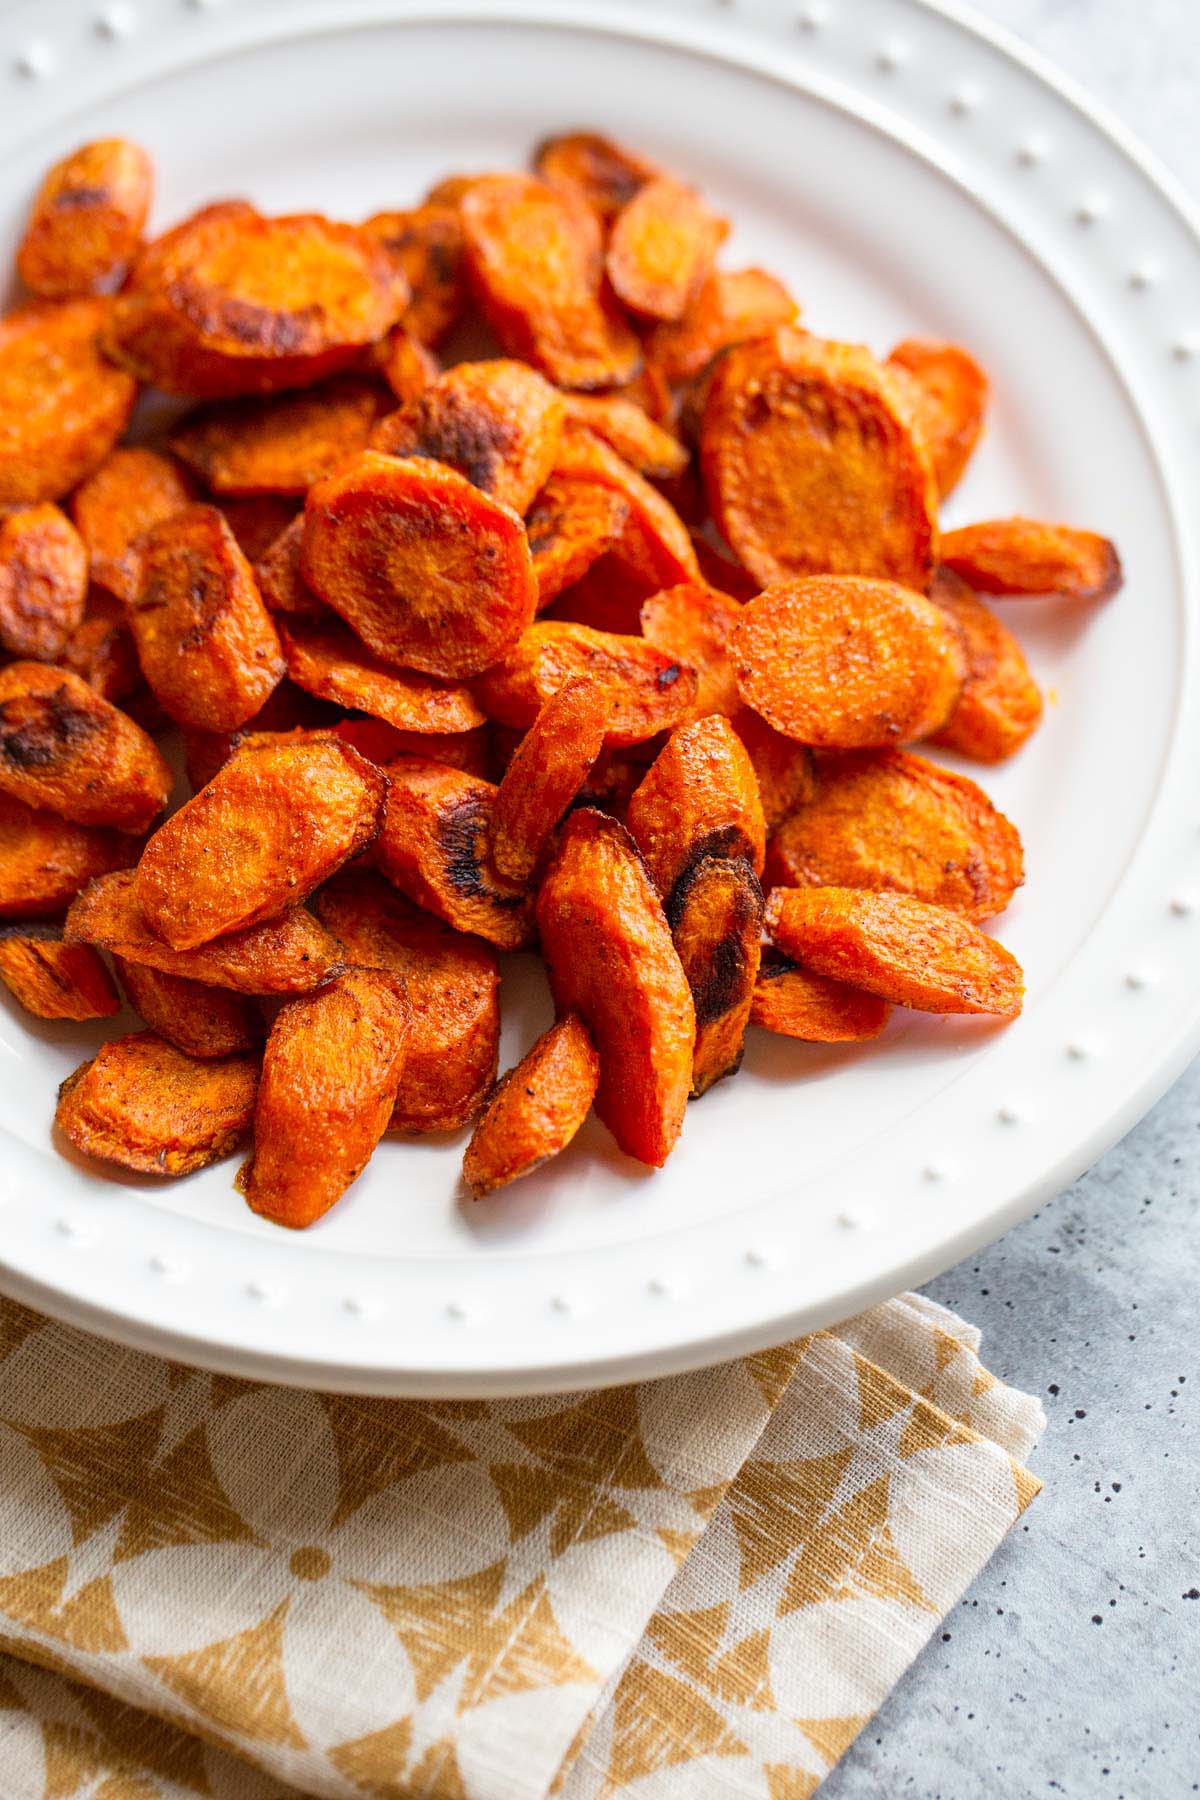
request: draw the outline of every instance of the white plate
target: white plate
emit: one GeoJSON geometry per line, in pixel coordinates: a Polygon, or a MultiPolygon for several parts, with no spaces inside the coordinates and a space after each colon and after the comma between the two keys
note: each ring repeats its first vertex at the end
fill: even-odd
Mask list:
{"type": "MultiPolygon", "coordinates": [[[[1025,835],[1029,885],[998,928],[1029,972],[1027,1012],[1011,1029],[904,1016],[866,1053],[807,1048],[756,1034],[742,1074],[690,1109],[680,1150],[658,1175],[619,1158],[598,1126],[546,1172],[475,1208],[456,1195],[461,1143],[382,1146],[365,1177],[317,1228],[292,1236],[256,1220],[233,1192],[231,1163],[179,1184],[109,1182],[64,1160],[49,1145],[54,1085],[81,1057],[80,1033],[0,1019],[2,1285],[48,1311],[139,1345],[245,1374],[350,1390],[463,1396],[587,1385],[697,1365],[826,1323],[931,1275],[1002,1231],[1076,1174],[1145,1110],[1200,1042],[1200,805],[1195,621],[1200,432],[1200,249],[1194,224],[1141,154],[1026,58],[968,21],[912,0],[751,0],[622,7],[571,0],[499,0],[499,4],[143,0],[92,7],[42,0],[0,11],[0,243],[15,243],[25,200],[50,159],[85,136],[123,131],[151,147],[160,171],[161,222],[212,196],[246,192],[267,208],[318,207],[349,217],[406,201],[444,171],[516,163],[551,128],[594,122],[697,180],[737,223],[727,260],[765,263],[793,283],[814,329],[883,347],[914,331],[963,339],[991,370],[997,394],[987,437],[949,513],[953,523],[1018,510],[1102,528],[1119,540],[1129,578],[1120,598],[1098,609],[1014,602],[1009,611],[1053,700],[1027,753],[983,779],[1025,835]]],[[[549,1016],[533,965],[508,981],[507,1061],[549,1016]]]]}

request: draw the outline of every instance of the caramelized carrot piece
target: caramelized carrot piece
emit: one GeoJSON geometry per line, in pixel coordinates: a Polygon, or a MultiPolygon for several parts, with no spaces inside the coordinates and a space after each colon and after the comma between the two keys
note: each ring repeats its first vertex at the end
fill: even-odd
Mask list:
{"type": "Polygon", "coordinates": [[[508,508],[489,498],[458,472],[419,457],[400,460],[370,451],[311,489],[306,506],[301,568],[307,582],[381,658],[430,674],[454,679],[474,675],[500,659],[533,620],[537,591],[522,521],[508,508]]]}
{"type": "Polygon", "coordinates": [[[308,912],[297,906],[268,921],[188,951],[174,950],[153,933],[136,897],[134,872],[130,869],[97,879],[73,902],[63,929],[68,940],[94,943],[129,962],[142,964],[209,985],[251,994],[298,993],[310,991],[340,972],[342,965],[336,943],[308,912]]]}
{"type": "Polygon", "coordinates": [[[461,733],[481,724],[485,716],[466,684],[445,682],[421,674],[391,667],[376,657],[340,622],[331,618],[326,621],[279,620],[279,630],[289,675],[297,685],[320,698],[373,715],[404,731],[461,733]]]}
{"type": "Polygon", "coordinates": [[[112,1016],[120,1010],[120,1000],[104,962],[90,945],[63,942],[44,933],[0,935],[0,978],[24,1009],[39,1018],[83,1021],[112,1016]]]}
{"type": "Polygon", "coordinates": [[[240,549],[253,566],[266,554],[301,513],[296,499],[278,495],[225,496],[214,504],[228,524],[240,549]]]}
{"type": "Polygon", "coordinates": [[[376,350],[376,358],[380,371],[396,399],[404,406],[412,405],[442,372],[437,357],[402,325],[395,325],[376,350]]]}
{"type": "Polygon", "coordinates": [[[618,550],[601,556],[578,580],[556,597],[542,615],[546,620],[586,626],[602,633],[633,637],[638,636],[640,609],[646,593],[647,581],[631,575],[618,550]]]}
{"type": "Polygon", "coordinates": [[[1023,974],[1014,956],[960,913],[902,894],[831,887],[799,889],[777,888],[768,897],[766,921],[770,935],[781,950],[815,972],[866,990],[885,1000],[928,1012],[1017,1016],[1023,1003],[1023,974]]]}
{"type": "Polygon", "coordinates": [[[205,788],[161,826],[147,844],[136,871],[136,898],[151,928],[175,950],[190,950],[233,931],[245,930],[296,905],[335,870],[370,844],[379,832],[388,786],[383,773],[345,742],[332,736],[240,750],[213,778],[205,788]]]}
{"type": "Polygon", "coordinates": [[[208,1062],[191,1059],[152,1032],[144,1031],[104,1044],[93,1061],[83,1064],[61,1087],[55,1121],[60,1132],[79,1152],[138,1172],[172,1177],[191,1173],[229,1155],[246,1136],[253,1118],[258,1077],[258,1059],[244,1056],[208,1062]]]}
{"type": "Polygon", "coordinates": [[[194,793],[204,787],[239,748],[260,733],[294,733],[328,725],[327,715],[331,710],[285,678],[273,691],[264,705],[245,725],[232,732],[184,731],[184,741],[188,779],[194,793]]]}
{"type": "Polygon", "coordinates": [[[303,496],[313,483],[365,447],[372,428],[384,409],[384,399],[376,385],[357,377],[342,376],[310,389],[279,395],[215,402],[190,415],[171,433],[170,448],[215,494],[248,496],[274,494],[303,496]]]}
{"type": "Polygon", "coordinates": [[[147,1026],[187,1055],[200,1058],[222,1057],[256,1049],[265,1033],[248,997],[117,957],[115,966],[130,1005],[147,1026]]]}
{"type": "Polygon", "coordinates": [[[638,340],[601,285],[598,234],[588,207],[536,179],[515,175],[495,175],[475,179],[460,201],[467,265],[477,303],[507,354],[529,362],[559,387],[591,389],[622,385],[636,374],[642,357],[638,340]]]}
{"type": "Polygon", "coordinates": [[[320,992],[291,1000],[280,1009],[267,1042],[254,1117],[254,1149],[237,1182],[252,1210],[282,1225],[303,1229],[322,1216],[362,1172],[389,1122],[404,1065],[408,1028],[408,1005],[403,982],[385,970],[351,968],[320,992]]]}
{"type": "Polygon", "coordinates": [[[890,1017],[890,1005],[877,996],[799,966],[771,951],[763,956],[751,1008],[751,1023],[776,1034],[814,1043],[866,1042],[879,1036],[890,1017]]]}
{"type": "Polygon", "coordinates": [[[656,177],[659,171],[639,154],[597,133],[579,131],[550,137],[538,145],[533,162],[538,176],[551,187],[578,195],[591,207],[603,224],[608,225],[645,184],[656,177]]]}
{"type": "Polygon", "coordinates": [[[937,493],[929,454],[910,426],[907,410],[885,371],[861,347],[821,340],[784,326],[767,335],[732,347],[719,358],[707,385],[701,424],[701,470],[715,522],[737,557],[763,585],[794,575],[839,574],[889,578],[923,590],[933,575],[937,544],[937,493]]]}
{"type": "Polygon", "coordinates": [[[740,740],[725,717],[710,716],[679,727],[673,732],[628,805],[628,826],[660,894],[666,899],[694,865],[708,856],[744,857],[761,874],[765,850],[765,826],[754,768],[740,740]]]}
{"type": "Polygon", "coordinates": [[[784,735],[747,708],[741,708],[731,719],[733,728],[743,743],[754,769],[767,830],[771,833],[790,814],[809,799],[816,789],[812,753],[807,747],[784,735]]]}
{"type": "Polygon", "coordinates": [[[390,1126],[411,1136],[458,1130],[476,1116],[496,1076],[499,1040],[498,969],[495,952],[477,938],[464,935],[415,907],[372,871],[345,869],[320,891],[314,903],[321,920],[340,941],[348,961],[362,966],[387,969],[404,979],[410,1012],[407,1055],[390,1126]]]}
{"type": "Polygon", "coordinates": [[[620,395],[577,394],[566,396],[566,419],[590,431],[607,444],[629,465],[644,476],[664,480],[680,475],[689,462],[689,452],[681,442],[631,399],[620,395]]]}
{"type": "Polygon", "coordinates": [[[479,1119],[463,1159],[463,1177],[474,1198],[479,1199],[511,1181],[529,1173],[567,1147],[587,1116],[600,1079],[599,1059],[583,1022],[572,1012],[544,1033],[520,1062],[503,1077],[479,1119]]]}
{"type": "Polygon", "coordinates": [[[552,472],[565,418],[565,401],[543,377],[523,363],[505,359],[458,364],[433,381],[412,405],[382,418],[372,434],[371,447],[392,456],[427,458],[455,469],[490,497],[523,515],[552,472]]]}
{"type": "Polygon", "coordinates": [[[486,776],[491,768],[490,732],[486,725],[462,731],[445,733],[397,728],[377,717],[356,717],[341,720],[329,727],[329,731],[369,760],[383,767],[400,756],[412,754],[443,763],[477,776],[486,776]]]}
{"type": "Polygon", "coordinates": [[[959,482],[982,432],[989,396],[989,385],[985,372],[970,354],[957,343],[912,339],[901,342],[889,353],[886,366],[893,376],[899,376],[918,433],[923,437],[932,460],[940,496],[944,499],[959,482]]]}
{"type": "Polygon", "coordinates": [[[746,605],[729,641],[739,689],[745,703],[786,735],[819,748],[863,748],[907,742],[925,736],[944,724],[959,696],[965,675],[965,658],[959,634],[942,611],[922,595],[893,582],[834,576],[780,582],[746,605]]]}
{"type": "Polygon", "coordinates": [[[204,730],[234,730],[259,710],[284,674],[285,666],[276,630],[263,604],[249,563],[222,514],[211,506],[194,505],[158,523],[139,542],[139,586],[130,607],[130,619],[141,667],[162,708],[180,724],[204,730]]]}
{"type": "Polygon", "coordinates": [[[626,1153],[652,1166],[662,1166],[677,1141],[692,1080],[695,1015],[690,989],[659,901],[631,838],[617,821],[587,808],[572,813],[537,898],[537,925],[559,1014],[578,1011],[596,1044],[601,1074],[595,1101],[597,1113],[626,1153]]]}
{"type": "Polygon", "coordinates": [[[527,731],[546,701],[572,676],[584,676],[611,689],[615,698],[605,738],[609,748],[629,746],[670,728],[692,712],[698,683],[694,670],[641,639],[602,632],[582,625],[541,620],[526,631],[511,652],[476,681],[475,692],[488,716],[505,724],[527,731]]]}
{"type": "Polygon", "coordinates": [[[605,685],[579,676],[564,683],[545,703],[515,753],[498,787],[491,822],[492,857],[501,874],[519,885],[528,882],[564,813],[578,794],[603,747],[606,727],[613,705],[612,691],[605,685]]]}
{"type": "Polygon", "coordinates": [[[956,625],[962,637],[968,670],[960,696],[944,725],[934,735],[932,741],[978,761],[994,763],[1013,755],[1035,730],[1042,716],[1043,700],[1017,639],[954,572],[942,567],[936,576],[929,595],[956,625]]]}
{"type": "Polygon", "coordinates": [[[761,590],[761,584],[724,549],[717,546],[699,530],[693,529],[691,535],[702,578],[710,586],[742,603],[755,597],[761,590]]]}
{"type": "Polygon", "coordinates": [[[266,218],[244,203],[230,203],[204,209],[146,248],[116,304],[106,343],[111,354],[141,379],[171,392],[213,399],[305,386],[344,369],[393,325],[407,303],[407,287],[383,250],[365,231],[312,214],[266,218]]]}
{"type": "Polygon", "coordinates": [[[137,386],[128,374],[108,363],[100,353],[99,336],[112,304],[102,298],[38,302],[17,309],[0,322],[0,505],[19,505],[60,498],[101,464],[125,429],[134,404],[137,386]]]}
{"type": "Polygon", "coordinates": [[[490,843],[497,789],[490,783],[443,764],[410,755],[388,765],[389,793],[383,828],[375,847],[375,861],[390,881],[417,904],[462,931],[471,932],[506,950],[525,948],[533,933],[529,893],[491,868],[490,843]]]}
{"type": "Polygon", "coordinates": [[[303,619],[331,621],[330,611],[308,586],[301,572],[301,562],[305,515],[301,512],[284,529],[254,563],[253,571],[264,605],[270,613],[295,615],[303,619]]]}
{"type": "Polygon", "coordinates": [[[469,294],[465,268],[463,230],[457,204],[426,203],[413,209],[378,213],[364,223],[363,230],[379,243],[405,280],[410,297],[402,317],[403,328],[416,342],[435,347],[449,334],[466,310],[469,294]]]}
{"type": "Polygon", "coordinates": [[[50,661],[60,660],[73,632],[82,622],[87,591],[88,563],[84,543],[68,518],[54,504],[45,503],[0,517],[0,646],[14,656],[50,661]]]}
{"type": "Polygon", "coordinates": [[[142,533],[186,507],[194,496],[190,482],[172,459],[146,448],[132,447],[115,449],[76,490],[71,499],[72,516],[89,554],[91,579],[125,602],[133,601],[137,588],[136,542],[142,533]]]}
{"type": "Polygon", "coordinates": [[[733,718],[742,708],[727,643],[730,633],[741,617],[742,608],[734,599],[702,582],[683,582],[650,596],[640,607],[640,622],[643,635],[659,649],[675,656],[697,670],[698,686],[694,707],[697,718],[716,713],[733,718]]]}
{"type": "Polygon", "coordinates": [[[697,1021],[691,1092],[696,1098],[740,1066],[760,961],[764,902],[757,876],[745,858],[702,855],[689,862],[672,889],[666,910],[675,945],[692,994],[697,1021]]]}
{"type": "Polygon", "coordinates": [[[105,826],[133,833],[143,833],[165,805],[173,784],[170,771],[148,734],[71,671],[24,660],[0,669],[0,789],[30,806],[44,808],[83,825],[105,826]]]}
{"type": "Polygon", "coordinates": [[[942,548],[942,562],[977,591],[1002,595],[1053,594],[1076,600],[1099,600],[1109,597],[1122,586],[1123,575],[1117,550],[1110,540],[1093,532],[1016,517],[968,526],[946,534],[942,548]]]}
{"type": "Polygon", "coordinates": [[[677,321],[657,324],[645,339],[648,362],[668,383],[686,383],[697,377],[720,351],[779,325],[794,325],[799,310],[794,299],[775,277],[756,267],[737,271],[712,271],[700,286],[677,321]]]}
{"type": "Polygon", "coordinates": [[[646,183],[622,209],[613,222],[606,263],[607,274],[616,294],[631,310],[654,320],[680,320],[710,272],[717,252],[729,229],[728,222],[712,212],[696,190],[666,175],[646,183]]]}
{"type": "Polygon", "coordinates": [[[599,483],[553,475],[536,497],[525,521],[537,589],[539,611],[586,575],[587,571],[617,543],[629,518],[629,504],[618,492],[599,483]]]}
{"type": "Polygon", "coordinates": [[[119,705],[134,696],[143,683],[124,607],[116,597],[95,586],[89,593],[82,620],[72,631],[58,660],[60,664],[78,675],[103,698],[119,705]]]}
{"type": "Polygon", "coordinates": [[[1024,877],[1022,845],[1017,831],[974,782],[915,755],[900,751],[869,751],[828,759],[821,763],[815,796],[783,823],[770,842],[768,881],[777,885],[882,889],[907,893],[934,904],[959,910],[978,923],[1004,911],[1024,877]]]}
{"type": "Polygon", "coordinates": [[[138,249],[149,209],[153,182],[152,164],[145,151],[125,138],[108,138],[87,143],[52,166],[36,196],[27,229],[16,256],[21,279],[34,294],[51,297],[86,295],[107,287],[122,277],[138,249]]]}
{"type": "Polygon", "coordinates": [[[36,809],[0,791],[0,920],[52,918],[65,912],[71,901],[92,879],[130,866],[138,857],[139,843],[127,834],[72,823],[52,812],[36,809]]]}
{"type": "Polygon", "coordinates": [[[593,432],[575,425],[565,429],[554,468],[557,477],[578,479],[607,486],[619,494],[629,505],[629,516],[615,550],[628,573],[644,583],[646,595],[677,582],[699,577],[696,556],[688,530],[667,500],[593,432]]]}

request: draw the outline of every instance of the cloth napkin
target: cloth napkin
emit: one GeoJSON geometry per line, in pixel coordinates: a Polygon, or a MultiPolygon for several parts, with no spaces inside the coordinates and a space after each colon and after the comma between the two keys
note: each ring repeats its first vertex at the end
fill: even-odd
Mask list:
{"type": "Polygon", "coordinates": [[[600,1393],[493,1402],[415,1403],[319,1395],[215,1376],[98,1341],[0,1299],[0,1787],[8,1800],[286,1800],[291,1793],[371,1800],[807,1800],[1039,1489],[1023,1463],[1044,1421],[1038,1402],[999,1383],[979,1362],[977,1332],[932,1302],[909,1294],[841,1326],[717,1368],[600,1393]]]}

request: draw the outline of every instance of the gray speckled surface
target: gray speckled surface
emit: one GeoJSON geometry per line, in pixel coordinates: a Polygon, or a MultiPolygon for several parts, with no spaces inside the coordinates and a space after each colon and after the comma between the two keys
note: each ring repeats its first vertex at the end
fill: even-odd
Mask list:
{"type": "MultiPolygon", "coordinates": [[[[1200,1791],[1200,1366],[1197,1291],[1200,1251],[1200,1067],[1197,1063],[1142,1124],[1073,1187],[996,1245],[935,1281],[928,1292],[983,1328],[985,1361],[1005,1379],[1041,1396],[1049,1428],[1032,1460],[1045,1490],[821,1790],[822,1800],[908,1795],[949,1800],[1059,1794],[1078,1800],[1169,1800],[1200,1791]]],[[[978,10],[1029,40],[1124,119],[1194,191],[1200,188],[1200,0],[977,0],[978,10]]]]}

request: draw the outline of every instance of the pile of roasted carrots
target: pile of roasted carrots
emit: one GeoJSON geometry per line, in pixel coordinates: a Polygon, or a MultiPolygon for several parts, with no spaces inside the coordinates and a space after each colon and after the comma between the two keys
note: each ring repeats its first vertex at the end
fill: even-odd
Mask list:
{"type": "Polygon", "coordinates": [[[1038,724],[1043,702],[1016,640],[979,594],[1105,597],[1121,583],[1114,547],[1094,533],[1013,518],[940,533],[937,509],[970,458],[987,408],[987,377],[959,345],[911,340],[886,357],[807,333],[789,291],[766,271],[714,266],[729,226],[694,189],[603,137],[577,132],[542,144],[532,172],[452,176],[417,205],[353,225],[223,200],[145,242],[153,174],[144,151],[118,138],[86,145],[52,169],[35,201],[17,265],[32,298],[0,322],[0,832],[0,977],[42,1019],[100,1019],[120,1010],[116,979],[147,1029],[109,1042],[62,1086],[56,1126],[75,1150],[134,1170],[183,1175],[253,1139],[238,1182],[254,1210],[293,1227],[311,1224],[353,1183],[387,1129],[412,1135],[474,1127],[463,1170],[477,1196],[518,1177],[567,1146],[592,1106],[630,1156],[660,1166],[678,1139],[687,1100],[738,1068],[748,1025],[814,1042],[871,1040],[893,1006],[1013,1017],[1023,1001],[1021,968],[979,925],[1003,911],[1024,875],[1020,837],[974,782],[901,747],[925,739],[987,764],[1015,753],[1038,724]],[[500,952],[539,947],[559,1020],[496,1086],[500,952]],[[194,401],[163,437],[132,420],[142,386],[194,401]],[[165,819],[174,777],[155,739],[180,729],[193,796],[165,819]]]}

